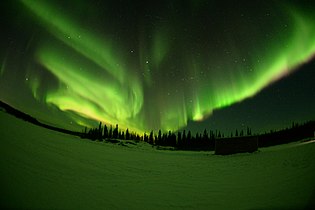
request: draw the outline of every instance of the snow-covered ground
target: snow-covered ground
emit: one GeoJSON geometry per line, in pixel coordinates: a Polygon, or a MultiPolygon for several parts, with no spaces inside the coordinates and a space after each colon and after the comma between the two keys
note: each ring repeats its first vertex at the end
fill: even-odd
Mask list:
{"type": "Polygon", "coordinates": [[[294,143],[262,149],[258,152],[251,154],[239,154],[227,156],[216,156],[210,152],[164,151],[153,148],[149,145],[141,142],[136,145],[131,144],[121,145],[90,141],[44,129],[30,124],[15,118],[7,114],[0,112],[1,132],[0,139],[0,156],[1,190],[0,201],[1,207],[18,208],[59,209],[193,209],[299,209],[314,206],[315,192],[315,143],[294,143]]]}

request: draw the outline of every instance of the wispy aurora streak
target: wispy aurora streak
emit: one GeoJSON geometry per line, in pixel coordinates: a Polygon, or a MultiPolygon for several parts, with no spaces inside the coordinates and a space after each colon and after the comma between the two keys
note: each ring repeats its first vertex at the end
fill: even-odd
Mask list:
{"type": "MultiPolygon", "coordinates": [[[[294,8],[286,9],[282,11],[291,24],[286,34],[275,34],[273,40],[263,39],[264,43],[259,45],[260,37],[244,46],[237,42],[231,42],[227,39],[217,46],[210,48],[191,43],[191,39],[195,39],[198,35],[188,36],[180,32],[180,26],[174,27],[175,23],[171,21],[162,21],[149,29],[143,26],[137,35],[139,39],[138,48],[131,49],[126,47],[125,43],[120,43],[106,34],[100,34],[90,28],[83,28],[75,18],[62,13],[53,5],[40,1],[24,0],[24,5],[38,17],[42,25],[55,39],[54,41],[42,40],[38,45],[35,58],[43,67],[57,78],[60,84],[57,89],[47,90],[45,98],[47,103],[53,104],[63,111],[72,111],[83,117],[112,124],[118,123],[121,128],[127,128],[140,132],[160,129],[167,130],[176,130],[186,125],[189,120],[202,120],[210,115],[214,109],[218,109],[241,101],[256,94],[265,87],[291,73],[300,65],[315,56],[315,18],[294,8]]],[[[37,82],[32,94],[38,98],[39,85],[37,82]]],[[[246,41],[249,37],[243,36],[241,40],[246,41]]]]}

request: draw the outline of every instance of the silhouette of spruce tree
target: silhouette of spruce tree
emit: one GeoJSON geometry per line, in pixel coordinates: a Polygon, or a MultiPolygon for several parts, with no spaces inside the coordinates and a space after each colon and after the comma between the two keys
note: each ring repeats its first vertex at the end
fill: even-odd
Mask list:
{"type": "Polygon", "coordinates": [[[247,129],[246,135],[249,136],[251,135],[251,130],[248,126],[247,129]]]}
{"type": "Polygon", "coordinates": [[[109,134],[108,132],[108,137],[110,140],[113,136],[113,134],[112,125],[110,125],[109,134]]]}
{"type": "Polygon", "coordinates": [[[124,140],[125,140],[125,138],[124,131],[122,131],[121,133],[120,131],[119,139],[124,140]]]}
{"type": "Polygon", "coordinates": [[[154,142],[153,137],[154,136],[153,129],[150,133],[149,138],[149,143],[152,144],[153,144],[153,140],[154,142]]]}
{"type": "Polygon", "coordinates": [[[149,137],[148,137],[146,133],[144,133],[143,136],[143,140],[146,142],[148,142],[149,137]]]}
{"type": "Polygon", "coordinates": [[[206,129],[205,129],[203,133],[203,139],[204,141],[208,141],[208,137],[209,139],[208,134],[208,133],[206,129]]]}
{"type": "Polygon", "coordinates": [[[113,131],[113,138],[116,139],[118,138],[118,124],[116,124],[116,127],[113,131]]]}
{"type": "Polygon", "coordinates": [[[126,140],[130,140],[130,136],[128,128],[126,130],[126,140]]]}
{"type": "Polygon", "coordinates": [[[160,129],[158,132],[158,139],[157,144],[161,144],[162,142],[162,134],[160,129]]]}
{"type": "Polygon", "coordinates": [[[187,141],[186,130],[183,130],[182,143],[182,147],[186,147],[187,145],[187,141]]]}
{"type": "Polygon", "coordinates": [[[102,140],[102,130],[103,132],[102,126],[102,122],[100,122],[99,125],[98,132],[97,130],[98,134],[98,138],[97,136],[98,140],[102,140]]]}
{"type": "Polygon", "coordinates": [[[191,132],[189,129],[187,136],[186,143],[187,141],[186,145],[188,146],[191,142],[191,132]]]}
{"type": "Polygon", "coordinates": [[[181,137],[182,139],[181,134],[181,133],[182,132],[178,131],[177,138],[177,146],[180,146],[182,142],[180,141],[182,141],[181,137]]]}
{"type": "Polygon", "coordinates": [[[103,138],[106,139],[108,138],[108,129],[105,123],[104,127],[104,131],[103,138]]]}

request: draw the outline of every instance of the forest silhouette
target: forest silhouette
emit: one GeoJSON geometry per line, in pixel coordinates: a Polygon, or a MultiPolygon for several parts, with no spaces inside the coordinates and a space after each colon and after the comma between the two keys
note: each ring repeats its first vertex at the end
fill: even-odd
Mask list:
{"type": "Polygon", "coordinates": [[[174,132],[170,131],[166,132],[159,131],[157,132],[151,131],[149,134],[145,133],[142,136],[134,132],[130,132],[128,128],[125,131],[119,130],[119,126],[117,123],[114,129],[112,126],[103,125],[100,121],[98,128],[93,128],[87,131],[87,127],[81,136],[88,139],[101,141],[106,140],[113,142],[118,142],[114,140],[130,140],[143,141],[156,146],[172,147],[176,149],[187,150],[201,150],[210,151],[215,149],[215,144],[216,140],[238,141],[241,139],[251,139],[256,138],[258,142],[258,147],[265,147],[297,141],[314,137],[315,131],[315,121],[310,121],[305,123],[300,124],[293,122],[291,126],[277,131],[271,131],[260,134],[253,134],[250,128],[248,127],[244,130],[239,130],[235,129],[235,134],[231,133],[228,137],[220,131],[214,130],[216,131],[204,129],[203,133],[197,133],[193,136],[190,130],[186,131],[186,130],[174,132]]]}
{"type": "MultiPolygon", "coordinates": [[[[194,136],[190,130],[186,130],[174,132],[170,131],[166,132],[159,130],[156,132],[152,131],[149,133],[145,133],[141,135],[135,132],[129,131],[129,129],[123,130],[119,129],[118,123],[114,128],[112,125],[103,125],[101,121],[98,127],[88,129],[87,127],[81,132],[72,131],[45,124],[39,121],[35,118],[16,109],[5,103],[0,100],[0,107],[10,114],[33,124],[52,130],[72,135],[78,136],[85,139],[89,139],[93,141],[105,141],[113,143],[117,143],[124,140],[144,141],[154,146],[161,147],[171,147],[172,149],[187,150],[200,150],[208,151],[215,150],[215,144],[221,141],[230,142],[228,141],[240,142],[244,142],[244,139],[257,140],[257,147],[265,147],[293,142],[297,141],[310,139],[315,137],[315,121],[310,121],[300,124],[293,122],[291,126],[277,131],[271,130],[262,134],[253,134],[250,128],[248,127],[244,130],[236,130],[228,135],[218,130],[209,130],[205,129],[201,134],[197,132],[194,136]]],[[[249,150],[256,151],[251,149],[249,150]]]]}

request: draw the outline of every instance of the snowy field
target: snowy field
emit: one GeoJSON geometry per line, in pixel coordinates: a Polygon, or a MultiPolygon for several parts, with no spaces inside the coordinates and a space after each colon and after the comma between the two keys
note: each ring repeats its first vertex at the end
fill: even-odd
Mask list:
{"type": "Polygon", "coordinates": [[[0,111],[1,132],[0,139],[1,207],[10,208],[45,209],[298,209],[309,208],[314,205],[315,193],[315,143],[294,143],[262,149],[258,152],[251,154],[239,154],[227,156],[216,156],[210,152],[164,151],[153,148],[149,145],[141,142],[136,145],[131,144],[121,145],[99,142],[94,142],[44,129],[22,121],[0,111]]]}

